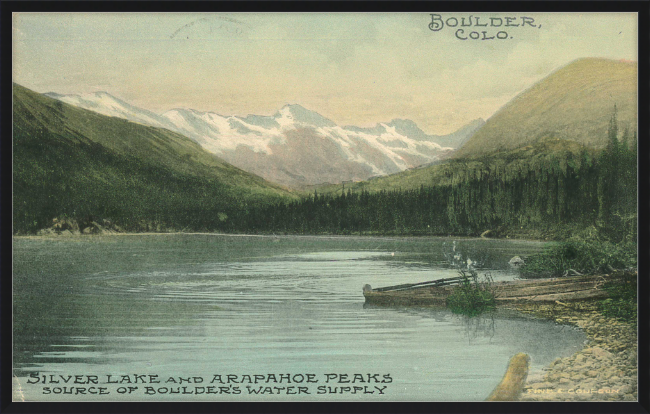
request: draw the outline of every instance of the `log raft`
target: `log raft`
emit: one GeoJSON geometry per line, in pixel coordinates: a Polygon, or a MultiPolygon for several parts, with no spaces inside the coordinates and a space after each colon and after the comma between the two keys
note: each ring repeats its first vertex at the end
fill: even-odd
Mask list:
{"type": "MultiPolygon", "coordinates": [[[[530,279],[495,282],[491,284],[490,289],[494,294],[497,305],[515,302],[563,302],[588,299],[594,299],[607,297],[607,293],[600,288],[604,283],[615,279],[621,276],[598,275],[582,276],[541,279],[530,279]]],[[[405,284],[374,289],[368,285],[364,285],[363,292],[366,303],[371,304],[389,306],[445,306],[446,300],[463,278],[459,277],[435,280],[416,284],[405,284]]]]}

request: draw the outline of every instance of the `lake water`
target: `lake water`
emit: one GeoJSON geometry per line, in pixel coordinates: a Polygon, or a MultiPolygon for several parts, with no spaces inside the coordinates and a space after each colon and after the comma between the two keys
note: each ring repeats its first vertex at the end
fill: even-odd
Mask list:
{"type": "Polygon", "coordinates": [[[515,255],[525,256],[540,250],[543,244],[533,242],[473,239],[431,238],[186,235],[178,234],[56,238],[14,238],[14,400],[180,401],[483,401],[501,379],[511,356],[521,351],[530,354],[532,376],[557,357],[568,356],[581,348],[586,336],[579,330],[505,311],[473,319],[456,316],[443,309],[366,307],[361,287],[367,283],[375,287],[457,276],[456,266],[470,263],[499,281],[517,277],[507,263],[515,255]],[[49,383],[50,375],[96,375],[99,385],[83,384],[49,383]],[[157,375],[158,383],[143,383],[132,375],[157,375]],[[107,395],[88,394],[92,387],[106,387],[107,395]],[[86,389],[79,395],[74,387],[86,389]],[[251,394],[249,388],[265,394],[251,394]]]}

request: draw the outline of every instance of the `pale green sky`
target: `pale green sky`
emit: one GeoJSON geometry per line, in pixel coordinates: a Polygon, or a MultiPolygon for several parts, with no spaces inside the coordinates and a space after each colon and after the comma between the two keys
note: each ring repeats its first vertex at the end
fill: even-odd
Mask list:
{"type": "Polygon", "coordinates": [[[436,32],[429,30],[431,13],[349,13],[333,14],[233,13],[229,14],[113,13],[14,13],[13,66],[14,81],[38,92],[79,93],[106,91],[129,102],[159,113],[179,106],[226,115],[272,114],[287,103],[298,103],[329,118],[340,125],[369,126],[396,118],[412,119],[427,133],[446,134],[479,117],[486,119],[510,99],[552,71],[578,58],[585,57],[637,60],[637,15],[632,13],[589,13],[585,14],[517,13],[480,14],[440,13],[443,19],[480,16],[482,25],[490,17],[502,17],[502,27],[464,27],[466,37],[474,29],[492,36],[502,29],[508,33],[507,40],[458,40],[455,28],[446,27],[436,32]],[[518,27],[505,27],[505,17],[517,17],[518,27]],[[533,18],[535,27],[521,25],[521,16],[533,18]]]}

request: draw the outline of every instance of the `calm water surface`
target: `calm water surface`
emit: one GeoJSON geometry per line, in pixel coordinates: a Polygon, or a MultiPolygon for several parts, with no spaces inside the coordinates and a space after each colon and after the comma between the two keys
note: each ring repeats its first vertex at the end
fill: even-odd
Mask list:
{"type": "MultiPolygon", "coordinates": [[[[580,330],[503,312],[469,320],[444,310],[366,307],[361,289],[366,282],[375,287],[457,276],[455,265],[470,263],[499,281],[517,277],[507,263],[512,256],[538,252],[543,245],[533,242],[439,238],[404,238],[184,235],[127,235],[62,239],[15,238],[14,247],[14,398],[29,400],[152,400],[265,401],[283,400],[408,401],[481,401],[497,386],[512,355],[524,351],[532,357],[532,375],[557,357],[570,355],[582,346],[585,336],[580,330]],[[118,394],[114,384],[110,396],[43,394],[43,386],[58,387],[66,384],[28,384],[29,375],[37,372],[41,375],[98,375],[101,383],[110,375],[153,374],[164,380],[173,377],[204,377],[204,387],[216,375],[224,375],[314,374],[319,383],[309,385],[309,395],[268,394],[251,396],[245,387],[265,384],[234,384],[243,390],[242,394],[144,394],[145,383],[130,394],[118,394]],[[363,374],[391,375],[392,383],[325,383],[326,374],[363,374]],[[385,385],[384,394],[340,393],[340,387],[385,385]],[[320,385],[339,387],[339,393],[318,394],[320,385]]],[[[175,388],[178,384],[155,384],[155,388],[175,388]]]]}

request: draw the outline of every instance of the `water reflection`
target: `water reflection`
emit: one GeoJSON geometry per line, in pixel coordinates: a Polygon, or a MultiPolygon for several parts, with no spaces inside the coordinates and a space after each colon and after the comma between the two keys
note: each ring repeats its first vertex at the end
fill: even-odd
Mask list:
{"type": "Polygon", "coordinates": [[[463,316],[458,317],[462,320],[465,327],[465,334],[470,345],[472,341],[488,339],[486,340],[491,341],[495,334],[495,326],[496,321],[494,312],[488,312],[481,315],[474,317],[463,316]]]}

